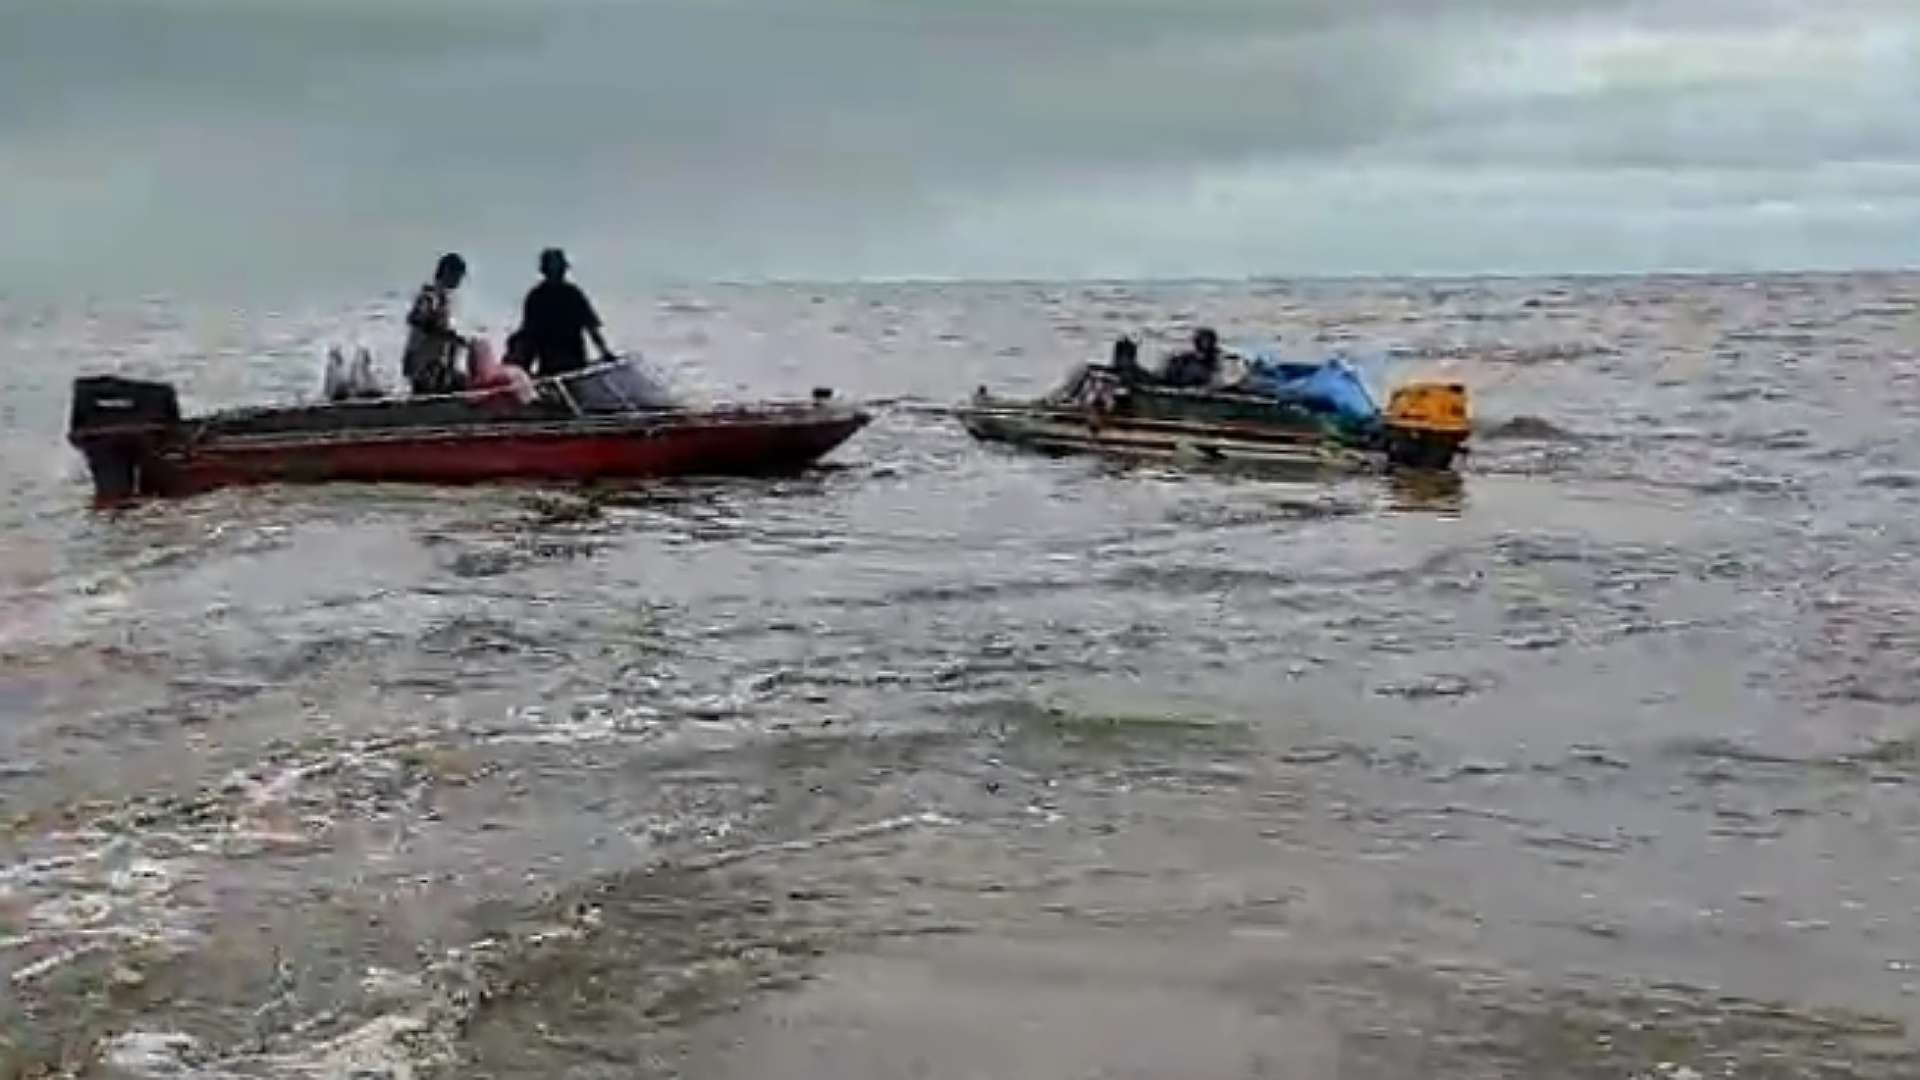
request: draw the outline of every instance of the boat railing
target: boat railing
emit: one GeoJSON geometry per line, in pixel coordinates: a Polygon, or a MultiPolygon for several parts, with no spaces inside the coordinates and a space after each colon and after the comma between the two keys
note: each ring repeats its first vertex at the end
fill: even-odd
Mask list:
{"type": "Polygon", "coordinates": [[[555,378],[551,384],[556,394],[574,417],[584,416],[584,411],[566,385],[566,380],[562,378],[555,378]]]}
{"type": "Polygon", "coordinates": [[[549,386],[574,415],[613,411],[653,411],[679,407],[680,403],[663,387],[641,370],[633,358],[616,358],[540,382],[549,386]]]}

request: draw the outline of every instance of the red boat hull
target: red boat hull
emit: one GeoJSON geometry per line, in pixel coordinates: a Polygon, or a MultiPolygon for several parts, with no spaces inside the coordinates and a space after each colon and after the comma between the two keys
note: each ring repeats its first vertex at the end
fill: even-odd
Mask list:
{"type": "Polygon", "coordinates": [[[659,478],[695,475],[749,475],[790,472],[807,466],[843,442],[864,423],[864,418],[845,417],[812,421],[738,422],[713,426],[683,424],[605,434],[513,433],[487,437],[464,432],[460,436],[285,446],[214,445],[163,464],[156,488],[161,495],[189,494],[226,486],[252,483],[349,481],[460,484],[505,480],[581,480],[601,478],[659,478]]]}
{"type": "Polygon", "coordinates": [[[185,496],[229,486],[266,483],[371,482],[458,484],[513,480],[568,481],[793,473],[818,460],[869,422],[864,412],[836,407],[778,407],[767,409],[681,411],[551,424],[513,422],[456,428],[227,435],[141,444],[110,438],[75,439],[90,461],[101,497],[134,495],[185,496]],[[104,478],[111,475],[128,491],[110,491],[104,478]],[[130,457],[133,467],[130,486],[121,478],[130,457]]]}

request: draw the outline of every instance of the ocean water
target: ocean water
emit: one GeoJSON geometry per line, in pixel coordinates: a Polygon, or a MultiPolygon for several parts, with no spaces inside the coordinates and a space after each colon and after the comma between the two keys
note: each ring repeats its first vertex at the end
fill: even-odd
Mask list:
{"type": "Polygon", "coordinates": [[[269,488],[100,513],[62,436],[68,379],[103,369],[171,378],[195,410],[312,395],[325,343],[364,338],[392,365],[404,295],[277,311],[157,297],[136,303],[0,299],[0,1076],[762,1076],[1605,1077],[1912,1077],[1917,1068],[1920,673],[1913,515],[1920,504],[1920,278],[1840,275],[1180,284],[798,285],[595,291],[615,337],[698,398],[782,396],[823,384],[877,405],[877,421],[803,478],[622,488],[269,488]],[[1444,372],[1470,384],[1479,432],[1456,485],[1361,477],[1312,483],[1036,457],[977,444],[933,409],[981,386],[1034,392],[1126,331],[1166,348],[1198,322],[1308,355],[1349,349],[1379,382],[1444,372]]]}

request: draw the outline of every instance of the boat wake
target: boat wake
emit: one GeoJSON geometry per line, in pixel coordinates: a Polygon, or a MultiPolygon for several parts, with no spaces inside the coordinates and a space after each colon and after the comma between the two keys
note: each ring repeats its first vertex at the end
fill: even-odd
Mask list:
{"type": "Polygon", "coordinates": [[[1571,443],[1585,441],[1587,437],[1540,416],[1523,414],[1500,420],[1484,420],[1476,426],[1476,434],[1484,440],[1494,440],[1571,443]]]}

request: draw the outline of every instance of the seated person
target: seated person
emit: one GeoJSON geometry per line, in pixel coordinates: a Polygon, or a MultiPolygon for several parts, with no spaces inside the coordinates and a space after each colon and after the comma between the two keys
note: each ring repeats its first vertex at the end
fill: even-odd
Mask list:
{"type": "Polygon", "coordinates": [[[1138,344],[1129,337],[1122,337],[1114,343],[1112,366],[1115,373],[1123,385],[1149,385],[1155,381],[1151,373],[1138,362],[1138,344]]]}
{"type": "Polygon", "coordinates": [[[1222,359],[1216,332],[1207,326],[1195,330],[1190,348],[1167,358],[1163,380],[1167,386],[1182,388],[1204,388],[1211,385],[1220,372],[1222,359]]]}

